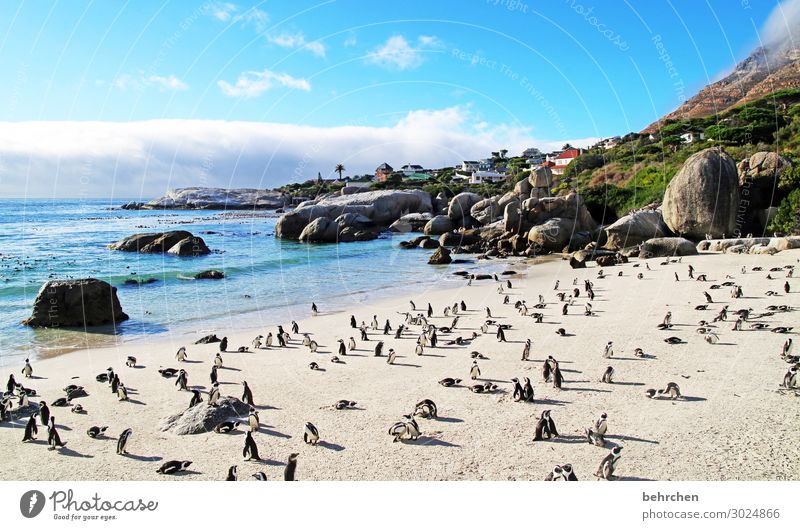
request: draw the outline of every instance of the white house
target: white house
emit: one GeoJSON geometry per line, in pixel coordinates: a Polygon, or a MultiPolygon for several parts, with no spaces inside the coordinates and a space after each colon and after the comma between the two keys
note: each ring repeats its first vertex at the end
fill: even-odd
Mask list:
{"type": "Polygon", "coordinates": [[[410,176],[416,173],[424,173],[424,168],[420,165],[411,164],[407,164],[401,167],[401,172],[406,176],[410,176]]]}
{"type": "Polygon", "coordinates": [[[680,136],[683,142],[684,143],[688,144],[692,143],[696,141],[700,141],[705,139],[704,133],[687,132],[681,135],[680,136]]]}
{"type": "Polygon", "coordinates": [[[553,165],[551,169],[554,175],[563,175],[567,165],[570,163],[581,154],[581,149],[567,149],[555,157],[547,161],[552,161],[553,165]]]}
{"type": "Polygon", "coordinates": [[[480,171],[480,163],[477,161],[462,161],[461,167],[461,171],[468,172],[480,171]]]}
{"type": "Polygon", "coordinates": [[[507,174],[493,171],[476,171],[472,173],[469,182],[471,184],[494,183],[505,181],[507,177],[507,174]]]}

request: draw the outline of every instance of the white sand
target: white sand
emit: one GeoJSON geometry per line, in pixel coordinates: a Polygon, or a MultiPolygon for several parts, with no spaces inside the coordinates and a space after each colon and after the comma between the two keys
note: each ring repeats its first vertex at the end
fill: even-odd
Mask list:
{"type": "MultiPolygon", "coordinates": [[[[244,432],[179,436],[157,430],[160,418],[184,410],[192,396],[155,372],[161,366],[187,369],[190,383],[208,389],[210,366],[219,345],[195,345],[178,340],[75,352],[33,363],[35,379],[23,379],[18,366],[14,371],[18,381],[37,390],[48,403],[63,395],[62,388],[71,383],[85,386],[91,396],[77,400],[89,413],[77,416],[66,408],[50,407],[67,448],[48,452],[43,427],[36,443],[21,443],[25,418],[0,425],[1,478],[44,480],[154,480],[222,480],[229,466],[237,463],[241,480],[260,470],[279,481],[288,453],[299,452],[298,480],[541,480],[554,464],[571,462],[579,479],[588,481],[613,444],[625,446],[617,474],[624,479],[693,480],[800,480],[800,400],[777,391],[788,366],[778,357],[783,342],[800,330],[800,312],[779,313],[763,320],[771,326],[796,326],[795,333],[784,335],[765,330],[732,332],[733,316],[717,328],[722,343],[709,346],[695,331],[699,319],[710,320],[725,303],[733,310],[751,307],[758,313],[771,303],[800,307],[800,278],[791,280],[792,293],[784,295],[785,272],[772,273],[778,280],[766,280],[768,268],[798,263],[800,251],[787,251],[774,255],[704,255],[683,259],[681,264],[660,265],[663,259],[648,259],[652,271],[630,264],[605,269],[606,279],[596,279],[597,268],[572,271],[565,260],[537,265],[513,264],[511,304],[504,306],[495,281],[474,282],[473,286],[414,295],[352,310],[359,322],[390,318],[395,328],[412,297],[421,310],[429,300],[435,309],[434,325],[449,326],[452,317],[442,317],[443,307],[463,299],[470,310],[462,316],[457,330],[463,337],[480,328],[488,304],[499,322],[513,325],[504,344],[497,343],[493,327],[469,346],[445,346],[454,335],[440,335],[440,347],[414,356],[417,326],[400,341],[372,331],[367,344],[348,326],[350,312],[313,316],[299,322],[301,332],[311,332],[323,351],[311,355],[295,335],[290,348],[223,354],[226,369],[220,370],[221,393],[241,397],[241,380],[248,380],[260,409],[262,428],[255,436],[263,462],[243,462],[244,432]],[[424,436],[417,442],[392,443],[387,429],[425,397],[437,402],[440,420],[418,420],[424,436]],[[479,362],[483,378],[495,381],[506,392],[482,396],[462,388],[444,388],[436,382],[446,376],[469,380],[470,352],[477,350],[490,358],[479,362]],[[543,409],[551,409],[561,437],[553,441],[532,442],[535,420],[543,409]],[[94,378],[112,365],[131,392],[131,402],[122,402],[94,378]],[[609,433],[606,449],[587,444],[582,434],[603,411],[608,413],[609,433]],[[530,376],[537,394],[534,405],[512,401],[510,378],[530,376]],[[559,360],[566,379],[562,391],[541,380],[541,365],[548,354],[559,360]],[[512,305],[519,298],[535,305],[538,293],[546,297],[545,324],[519,315],[512,305]],[[552,285],[559,278],[562,291],[571,291],[576,277],[582,295],[564,318],[552,285]],[[677,382],[689,400],[647,400],[645,388],[663,388],[670,381],[677,382]],[[164,478],[155,472],[164,460],[192,459],[191,474],[164,478]],[[342,364],[329,363],[337,339],[353,336],[360,348],[342,364]],[[583,278],[594,280],[596,317],[583,317],[583,278]],[[712,283],[722,283],[728,273],[743,287],[745,298],[732,300],[728,288],[708,290],[712,283]],[[312,447],[302,443],[303,424],[308,420],[319,428],[324,445],[312,447]],[[401,355],[394,367],[372,354],[378,339],[401,355]],[[128,457],[115,455],[116,437],[124,428],[133,428],[128,457]],[[85,433],[91,425],[109,425],[108,438],[91,440],[85,433]],[[358,410],[335,411],[329,406],[341,398],[358,401],[358,410]],[[708,283],[687,280],[687,264],[708,275],[708,283]],[[614,365],[616,385],[597,382],[606,366],[614,365]],[[519,360],[526,337],[534,340],[530,363],[519,360]],[[667,310],[673,313],[674,330],[656,330],[667,310]],[[715,298],[707,312],[694,311],[694,305],[704,303],[703,289],[715,298]],[[176,363],[174,353],[183,344],[193,364],[176,363]],[[613,339],[615,359],[602,359],[603,346],[613,339]],[[136,355],[141,368],[125,368],[126,356],[136,355]],[[662,341],[673,334],[689,342],[671,346],[662,341]],[[632,352],[637,346],[655,358],[636,359],[632,352]],[[556,328],[563,327],[574,336],[557,337],[556,328]],[[325,371],[308,370],[314,359],[325,371]],[[764,297],[766,290],[778,291],[780,296],[764,297]],[[749,272],[754,265],[764,267],[764,272],[749,272]]],[[[232,350],[275,327],[228,336],[232,350]]],[[[4,387],[9,373],[0,374],[4,387]]]]}

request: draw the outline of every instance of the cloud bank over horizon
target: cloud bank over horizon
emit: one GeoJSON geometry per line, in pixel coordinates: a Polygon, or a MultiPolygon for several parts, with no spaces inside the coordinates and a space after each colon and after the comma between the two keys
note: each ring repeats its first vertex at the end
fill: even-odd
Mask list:
{"type": "Polygon", "coordinates": [[[505,148],[512,156],[529,147],[538,147],[545,151],[557,149],[566,142],[585,147],[599,138],[545,140],[535,138],[530,128],[514,124],[491,125],[481,121],[465,107],[411,111],[390,125],[379,127],[354,124],[331,127],[319,127],[290,124],[232,121],[165,119],[127,122],[65,121],[6,122],[0,124],[0,197],[43,197],[150,198],[159,196],[170,189],[194,186],[233,188],[251,187],[268,188],[315,178],[318,172],[329,178],[336,164],[344,163],[347,175],[371,174],[382,161],[398,167],[410,162],[432,168],[450,166],[465,160],[489,156],[490,152],[505,148]]]}

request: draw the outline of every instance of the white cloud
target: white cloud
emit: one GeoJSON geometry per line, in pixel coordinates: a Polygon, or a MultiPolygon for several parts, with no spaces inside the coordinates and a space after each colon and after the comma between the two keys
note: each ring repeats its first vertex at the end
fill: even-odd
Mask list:
{"type": "Polygon", "coordinates": [[[233,15],[237,10],[237,6],[235,4],[226,2],[211,2],[206,5],[207,12],[214,18],[220,21],[225,22],[230,21],[233,15]]]}
{"type": "Polygon", "coordinates": [[[325,45],[319,41],[307,42],[304,35],[299,32],[295,34],[290,34],[286,33],[267,37],[268,41],[283,48],[302,48],[307,50],[319,57],[325,57],[326,51],[325,45]]]}
{"type": "Polygon", "coordinates": [[[433,36],[420,36],[417,40],[417,47],[415,48],[410,45],[406,38],[401,35],[396,35],[391,37],[383,44],[371,52],[367,54],[367,62],[373,63],[391,69],[404,70],[416,68],[421,65],[424,61],[423,55],[425,51],[441,47],[441,41],[437,38],[433,36]]]}
{"type": "MultiPolygon", "coordinates": [[[[121,91],[134,90],[140,91],[150,87],[154,87],[161,91],[183,91],[188,90],[189,86],[182,80],[171,74],[167,76],[153,75],[147,75],[142,72],[135,76],[128,74],[120,74],[111,82],[111,86],[121,91]]],[[[95,84],[98,86],[105,86],[105,81],[98,80],[95,84]]]]}
{"type": "Polygon", "coordinates": [[[240,74],[235,84],[231,84],[223,80],[219,80],[218,85],[225,95],[231,97],[239,97],[250,98],[259,96],[277,84],[289,88],[306,91],[310,91],[311,87],[308,81],[300,78],[296,78],[284,73],[278,73],[268,70],[261,71],[250,71],[240,74]]]}
{"type": "Polygon", "coordinates": [[[343,45],[346,47],[351,47],[356,45],[357,43],[357,39],[356,34],[352,33],[344,40],[343,45]]]}
{"type": "Polygon", "coordinates": [[[411,162],[430,167],[449,166],[466,159],[477,159],[505,147],[513,155],[533,145],[545,150],[558,148],[565,142],[582,146],[594,143],[597,138],[544,141],[531,137],[529,129],[509,124],[486,125],[463,106],[443,109],[409,112],[392,125],[384,127],[346,126],[324,128],[290,124],[196,120],[162,120],[131,122],[0,122],[0,197],[75,197],[82,196],[144,198],[159,196],[171,188],[191,186],[248,187],[271,187],[315,177],[318,171],[327,176],[339,161],[346,166],[350,174],[372,173],[377,165],[385,161],[396,166],[411,162]]]}
{"type": "Polygon", "coordinates": [[[268,13],[255,7],[250,8],[244,11],[240,11],[240,7],[236,4],[228,2],[210,2],[205,5],[205,11],[213,18],[221,22],[239,23],[240,22],[244,25],[252,24],[258,31],[263,31],[269,19],[268,13]]]}

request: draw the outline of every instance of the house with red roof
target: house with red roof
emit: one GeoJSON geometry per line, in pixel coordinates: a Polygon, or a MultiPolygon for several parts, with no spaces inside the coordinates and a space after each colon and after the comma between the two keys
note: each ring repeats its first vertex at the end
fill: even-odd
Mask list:
{"type": "Polygon", "coordinates": [[[551,169],[554,175],[563,175],[566,168],[570,163],[582,153],[582,149],[571,148],[562,152],[554,158],[549,157],[547,162],[551,162],[552,166],[548,165],[551,169]]]}

